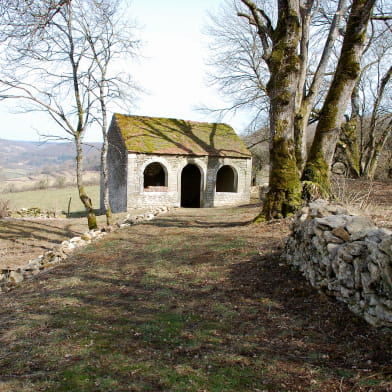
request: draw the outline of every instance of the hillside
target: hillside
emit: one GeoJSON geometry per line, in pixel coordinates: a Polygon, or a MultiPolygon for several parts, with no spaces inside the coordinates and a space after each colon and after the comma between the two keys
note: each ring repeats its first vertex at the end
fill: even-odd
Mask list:
{"type": "MultiPolygon", "coordinates": [[[[75,166],[75,148],[73,143],[51,142],[43,143],[39,142],[15,141],[0,139],[0,180],[10,179],[40,174],[52,174],[59,171],[73,169],[75,166]]],[[[84,147],[85,165],[86,170],[99,170],[99,155],[100,143],[92,143],[84,147]]]]}

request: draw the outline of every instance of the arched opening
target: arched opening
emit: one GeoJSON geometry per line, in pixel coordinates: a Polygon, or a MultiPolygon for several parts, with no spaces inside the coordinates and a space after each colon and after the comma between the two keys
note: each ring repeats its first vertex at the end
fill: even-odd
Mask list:
{"type": "Polygon", "coordinates": [[[236,192],[237,190],[237,177],[232,167],[225,165],[220,168],[217,173],[216,182],[216,192],[236,192]]]}
{"type": "Polygon", "coordinates": [[[146,166],[144,173],[144,187],[143,185],[145,191],[161,191],[166,190],[167,183],[166,172],[163,166],[159,162],[155,162],[146,166]]]}
{"type": "Polygon", "coordinates": [[[201,178],[201,174],[200,170],[197,166],[192,164],[188,164],[182,171],[181,176],[181,207],[185,207],[200,208],[200,200],[201,178]]]}

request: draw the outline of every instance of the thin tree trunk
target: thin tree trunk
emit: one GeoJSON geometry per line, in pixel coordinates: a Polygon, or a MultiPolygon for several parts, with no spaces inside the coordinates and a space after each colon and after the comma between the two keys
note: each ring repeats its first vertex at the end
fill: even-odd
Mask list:
{"type": "Polygon", "coordinates": [[[313,193],[315,188],[317,196],[329,196],[331,191],[330,184],[330,171],[334,153],[345,111],[350,97],[360,72],[360,62],[366,37],[366,33],[367,25],[371,15],[375,0],[354,0],[352,6],[347,24],[347,27],[339,59],[334,77],[322,109],[314,140],[312,144],[307,162],[304,169],[302,179],[307,182],[306,187],[309,193],[313,193]]]}
{"type": "Polygon", "coordinates": [[[80,199],[84,206],[86,211],[89,230],[97,229],[96,217],[94,211],[91,200],[86,193],[83,183],[83,161],[82,138],[85,131],[85,123],[86,125],[84,109],[82,103],[80,91],[78,69],[80,63],[80,59],[75,53],[75,48],[73,34],[73,12],[71,3],[69,2],[67,6],[69,16],[67,21],[68,33],[68,38],[70,47],[69,52],[69,59],[72,67],[73,89],[78,118],[78,123],[77,128],[73,135],[74,137],[76,150],[77,176],[77,185],[80,199]]]}
{"type": "Polygon", "coordinates": [[[103,182],[103,201],[105,209],[106,221],[107,225],[111,225],[113,222],[113,217],[112,212],[109,201],[109,195],[108,176],[107,159],[108,147],[107,124],[107,115],[106,106],[104,100],[101,100],[101,104],[103,116],[102,129],[103,137],[103,141],[101,153],[101,167],[103,182]]]}
{"type": "Polygon", "coordinates": [[[76,154],[76,161],[77,185],[80,199],[84,206],[87,214],[88,227],[90,231],[91,230],[97,229],[97,225],[96,218],[91,200],[88,196],[85,190],[83,183],[83,161],[82,142],[79,136],[75,136],[76,154]]]}
{"type": "Polygon", "coordinates": [[[339,160],[343,161],[348,170],[347,174],[351,177],[357,178],[361,175],[360,152],[358,141],[358,128],[360,116],[359,111],[359,96],[358,80],[351,95],[351,115],[347,122],[341,126],[341,130],[340,137],[336,147],[335,156],[339,158],[339,160]]]}
{"type": "Polygon", "coordinates": [[[392,131],[392,122],[391,120],[382,134],[379,138],[378,142],[375,144],[371,154],[369,160],[366,165],[364,175],[369,179],[373,179],[375,174],[380,155],[383,149],[386,142],[390,136],[392,131]]]}
{"type": "MultiPolygon", "coordinates": [[[[305,97],[304,96],[297,108],[295,120],[295,142],[297,166],[299,171],[302,171],[306,161],[306,145],[307,141],[306,136],[306,132],[309,120],[314,103],[325,73],[335,41],[338,35],[339,28],[342,20],[346,12],[347,6],[347,0],[340,0],[335,14],[333,18],[327,39],[324,46],[323,52],[311,84],[309,89],[305,97]]],[[[310,23],[309,19],[306,23],[310,23]]],[[[303,50],[301,49],[301,55],[303,50]]]]}
{"type": "Polygon", "coordinates": [[[378,158],[389,134],[390,123],[380,137],[378,141],[376,141],[376,125],[379,108],[381,102],[387,85],[392,75],[392,65],[385,74],[381,80],[381,83],[377,94],[377,98],[374,104],[369,128],[369,141],[367,145],[367,151],[366,160],[364,166],[364,176],[369,178],[373,178],[378,158]]]}

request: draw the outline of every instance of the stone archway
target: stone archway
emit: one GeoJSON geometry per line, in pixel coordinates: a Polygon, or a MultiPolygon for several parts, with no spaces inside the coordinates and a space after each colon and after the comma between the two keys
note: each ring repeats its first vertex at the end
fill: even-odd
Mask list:
{"type": "Polygon", "coordinates": [[[216,180],[216,192],[237,192],[237,174],[231,166],[226,165],[221,167],[217,173],[216,180]]]}
{"type": "Polygon", "coordinates": [[[197,165],[191,164],[187,164],[183,169],[181,175],[181,207],[200,208],[200,202],[201,178],[201,174],[200,170],[197,165]]]}

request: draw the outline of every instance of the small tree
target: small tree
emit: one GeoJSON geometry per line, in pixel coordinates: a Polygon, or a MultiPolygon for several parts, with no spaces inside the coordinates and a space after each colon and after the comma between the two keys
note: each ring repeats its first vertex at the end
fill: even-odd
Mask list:
{"type": "Polygon", "coordinates": [[[89,55],[96,70],[91,75],[95,87],[92,91],[95,103],[91,112],[94,121],[99,124],[103,139],[101,154],[101,167],[103,191],[103,201],[108,225],[112,224],[112,214],[109,199],[107,159],[108,145],[108,106],[114,102],[123,106],[128,107],[132,105],[132,101],[139,90],[128,74],[113,72],[114,61],[131,57],[135,54],[139,43],[134,37],[135,26],[125,23],[122,13],[120,0],[113,0],[109,2],[102,3],[98,6],[94,3],[90,3],[81,17],[81,27],[89,46],[89,55]]]}

